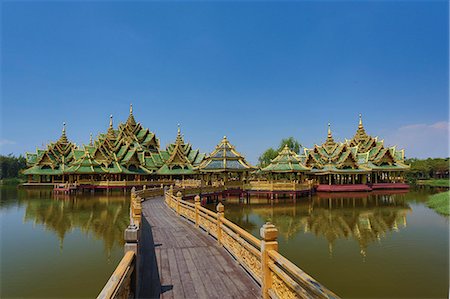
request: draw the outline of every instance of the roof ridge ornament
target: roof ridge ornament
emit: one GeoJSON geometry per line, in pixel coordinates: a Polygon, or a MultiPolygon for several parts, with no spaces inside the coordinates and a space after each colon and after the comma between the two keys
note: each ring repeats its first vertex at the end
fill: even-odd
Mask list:
{"type": "Polygon", "coordinates": [[[93,146],[93,135],[91,131],[90,136],[90,146],[93,146]]]}
{"type": "Polygon", "coordinates": [[[133,107],[131,102],[130,105],[130,111],[129,116],[127,120],[127,124],[134,126],[136,125],[136,122],[133,115],[133,107]]]}
{"type": "Polygon", "coordinates": [[[66,122],[63,122],[63,125],[62,134],[59,140],[59,142],[64,143],[68,143],[68,140],[66,134],[66,122]]]}

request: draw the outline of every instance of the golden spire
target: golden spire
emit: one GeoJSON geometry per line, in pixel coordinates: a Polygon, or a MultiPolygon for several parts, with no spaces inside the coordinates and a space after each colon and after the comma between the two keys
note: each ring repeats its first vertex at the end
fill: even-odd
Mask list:
{"type": "Polygon", "coordinates": [[[332,147],[336,144],[335,143],[334,139],[332,135],[331,129],[331,125],[332,124],[328,123],[328,131],[327,138],[324,145],[331,148],[332,147]]]}
{"type": "Polygon", "coordinates": [[[113,116],[111,113],[110,118],[109,127],[107,133],[107,138],[111,140],[114,139],[115,139],[115,134],[113,126],[113,116]]]}
{"type": "Polygon", "coordinates": [[[66,124],[64,121],[63,124],[62,134],[59,140],[62,143],[68,143],[68,140],[66,134],[66,124]]]}
{"type": "Polygon", "coordinates": [[[177,127],[178,125],[177,132],[176,143],[180,143],[180,144],[184,143],[180,128],[180,124],[178,122],[177,127]]]}
{"type": "Polygon", "coordinates": [[[360,112],[359,117],[359,122],[357,131],[354,138],[355,142],[358,143],[361,141],[364,141],[368,139],[369,137],[365,131],[362,120],[362,115],[360,112]]]}
{"type": "Polygon", "coordinates": [[[136,125],[136,124],[133,114],[133,107],[131,102],[130,104],[130,111],[129,116],[127,120],[127,124],[132,125],[132,126],[136,125]]]}
{"type": "Polygon", "coordinates": [[[91,147],[93,144],[93,135],[94,134],[90,133],[90,143],[89,143],[91,147]]]}

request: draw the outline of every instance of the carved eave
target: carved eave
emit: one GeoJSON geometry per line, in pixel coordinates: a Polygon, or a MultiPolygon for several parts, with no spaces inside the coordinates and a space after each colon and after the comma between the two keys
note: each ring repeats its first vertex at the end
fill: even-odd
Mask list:
{"type": "Polygon", "coordinates": [[[307,157],[305,162],[305,166],[309,167],[310,168],[315,168],[322,169],[324,166],[321,162],[316,159],[310,152],[307,157]]]}
{"type": "Polygon", "coordinates": [[[342,169],[348,166],[349,166],[353,169],[355,169],[359,168],[358,165],[357,160],[352,151],[347,151],[344,155],[341,162],[339,162],[336,166],[337,168],[342,169]]]}
{"type": "Polygon", "coordinates": [[[394,165],[395,163],[395,158],[392,154],[390,150],[385,148],[381,151],[380,152],[374,161],[375,164],[380,165],[386,163],[390,165],[394,165]]]}

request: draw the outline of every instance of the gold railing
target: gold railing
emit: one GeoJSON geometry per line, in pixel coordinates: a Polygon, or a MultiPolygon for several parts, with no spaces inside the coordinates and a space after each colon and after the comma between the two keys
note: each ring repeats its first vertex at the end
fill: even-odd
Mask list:
{"type": "Polygon", "coordinates": [[[189,180],[179,180],[175,181],[175,186],[181,188],[199,187],[201,187],[201,180],[187,179],[189,180]]]}
{"type": "Polygon", "coordinates": [[[132,251],[127,251],[117,267],[104,287],[96,299],[104,299],[115,298],[126,299],[134,297],[135,293],[134,280],[136,269],[136,262],[135,253],[132,251]]]}
{"type": "Polygon", "coordinates": [[[243,186],[245,190],[262,191],[304,191],[312,189],[312,181],[305,181],[307,182],[298,183],[294,181],[251,181],[243,186]]]}
{"type": "Polygon", "coordinates": [[[144,189],[137,191],[132,187],[130,198],[130,224],[125,231],[124,236],[125,242],[124,249],[125,253],[123,258],[97,298],[106,299],[120,299],[136,298],[136,290],[138,282],[138,274],[139,270],[136,261],[136,257],[140,254],[139,245],[140,230],[142,222],[142,200],[152,197],[161,196],[165,193],[162,188],[146,188],[144,185],[144,189]]]}
{"type": "Polygon", "coordinates": [[[262,298],[338,298],[338,296],[331,292],[284,257],[278,251],[277,236],[278,232],[273,224],[267,223],[261,228],[261,234],[262,240],[260,240],[224,217],[224,207],[220,202],[217,207],[217,213],[200,206],[200,198],[197,194],[193,203],[182,200],[183,194],[179,190],[176,194],[172,187],[165,194],[165,203],[179,215],[194,223],[196,227],[201,228],[217,239],[218,244],[224,247],[250,274],[261,286],[262,298]]]}
{"type": "Polygon", "coordinates": [[[173,181],[169,180],[162,180],[148,181],[144,180],[138,181],[128,181],[124,180],[118,181],[99,181],[86,179],[82,179],[77,181],[78,184],[84,185],[88,184],[89,185],[105,187],[123,187],[144,186],[160,186],[169,185],[173,184],[173,181]]]}

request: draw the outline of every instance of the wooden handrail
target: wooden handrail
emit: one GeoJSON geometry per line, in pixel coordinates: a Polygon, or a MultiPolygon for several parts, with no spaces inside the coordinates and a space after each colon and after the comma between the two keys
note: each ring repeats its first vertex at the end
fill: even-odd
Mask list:
{"type": "Polygon", "coordinates": [[[223,218],[222,222],[228,227],[232,229],[235,232],[246,240],[250,242],[252,245],[258,249],[262,248],[261,247],[261,240],[260,240],[237,225],[225,218],[223,218]]]}
{"type": "Polygon", "coordinates": [[[104,287],[100,293],[97,297],[97,299],[127,298],[130,290],[134,295],[135,291],[132,285],[133,272],[135,271],[135,261],[136,261],[134,252],[130,251],[127,251],[124,256],[104,287]]]}
{"type": "MultiPolygon", "coordinates": [[[[131,193],[130,212],[130,225],[125,232],[126,247],[126,253],[111,277],[97,298],[132,298],[135,294],[132,282],[132,275],[137,276],[138,270],[135,255],[138,251],[138,231],[141,225],[141,215],[142,209],[141,202],[147,198],[164,194],[166,205],[179,215],[194,223],[196,227],[201,228],[217,239],[218,244],[222,246],[233,255],[236,259],[261,286],[261,294],[263,298],[314,298],[333,299],[338,297],[279,253],[277,238],[278,231],[272,224],[266,223],[261,229],[262,241],[224,217],[224,207],[220,202],[217,208],[217,212],[212,211],[200,205],[200,197],[196,196],[194,203],[183,200],[181,190],[171,187],[169,191],[165,192],[157,188],[137,191],[133,188],[131,193]]],[[[192,192],[200,188],[190,188],[182,190],[192,192]]],[[[223,190],[223,186],[218,186],[217,189],[223,190]]]]}
{"type": "Polygon", "coordinates": [[[300,288],[301,289],[306,289],[309,294],[313,294],[315,298],[338,298],[338,296],[323,286],[313,278],[303,271],[298,267],[278,252],[274,250],[269,250],[268,254],[272,261],[269,266],[275,273],[275,275],[279,276],[290,288],[296,291],[300,288]]]}
{"type": "Polygon", "coordinates": [[[200,206],[198,198],[198,205],[182,200],[182,195],[175,196],[172,189],[172,193],[168,192],[165,193],[166,202],[170,208],[174,210],[181,216],[191,221],[208,232],[217,239],[219,244],[229,251],[237,260],[261,286],[262,294],[262,298],[280,298],[289,297],[334,299],[339,297],[318,282],[280,254],[277,250],[278,247],[276,239],[277,231],[270,223],[267,229],[269,230],[263,231],[267,224],[261,229],[261,236],[265,235],[268,239],[260,240],[245,230],[223,216],[223,205],[221,211],[215,212],[200,206]]]}

